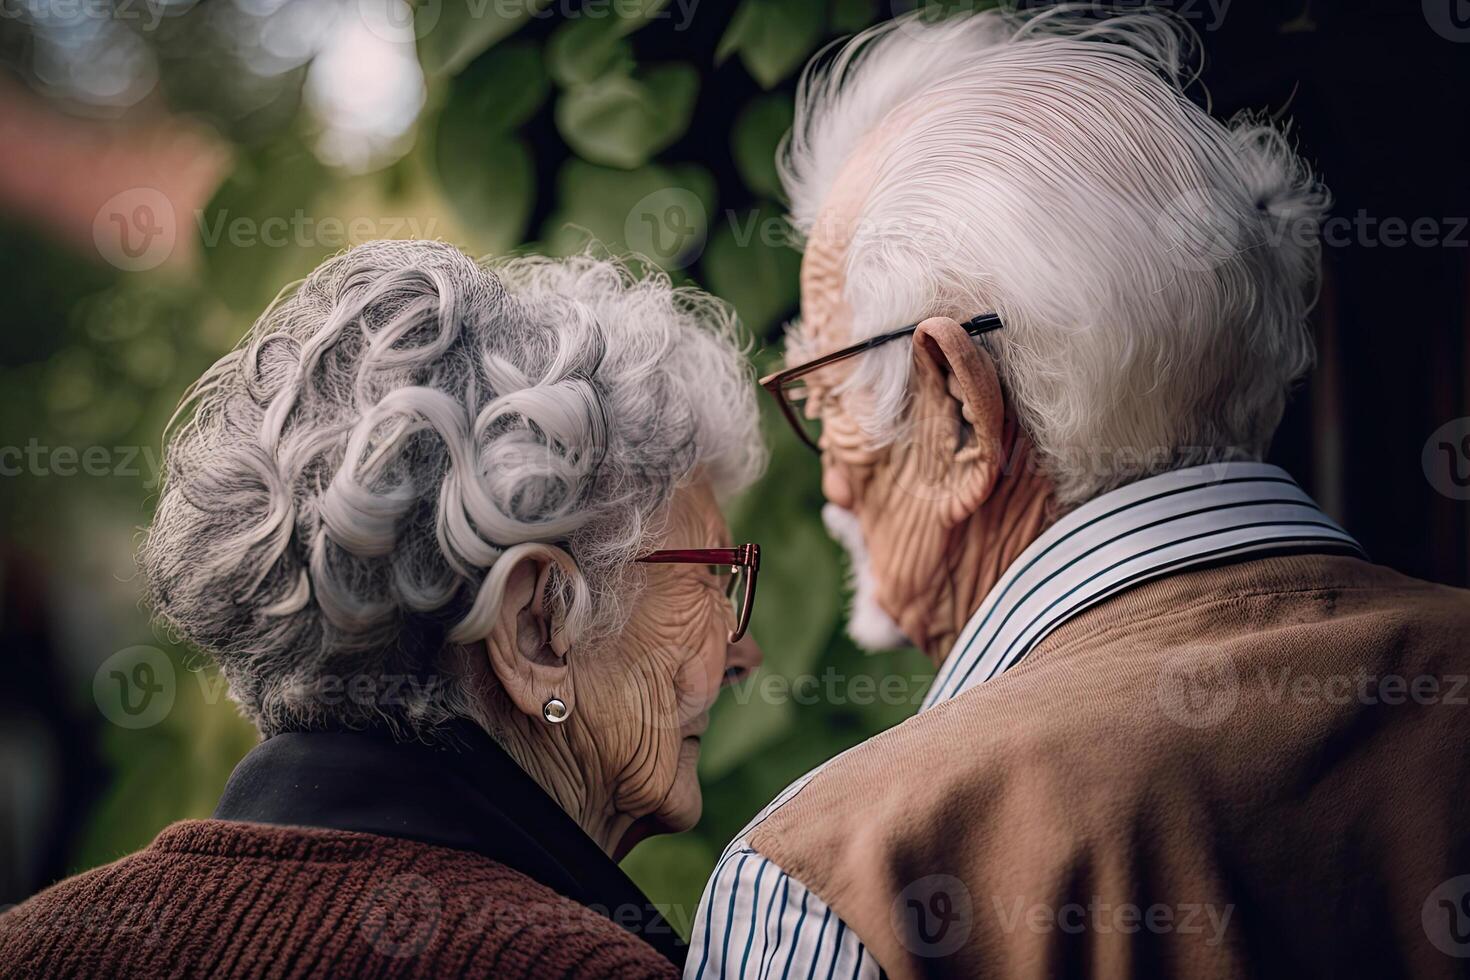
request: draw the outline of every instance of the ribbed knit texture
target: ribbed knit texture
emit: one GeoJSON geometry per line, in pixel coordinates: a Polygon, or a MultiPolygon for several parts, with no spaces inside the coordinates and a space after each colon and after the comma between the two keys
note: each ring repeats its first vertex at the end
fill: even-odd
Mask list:
{"type": "Polygon", "coordinates": [[[166,828],[146,850],[56,884],[0,917],[0,977],[318,977],[673,978],[677,970],[647,944],[612,921],[481,855],[394,838],[347,832],[210,820],[180,822],[166,828]]]}

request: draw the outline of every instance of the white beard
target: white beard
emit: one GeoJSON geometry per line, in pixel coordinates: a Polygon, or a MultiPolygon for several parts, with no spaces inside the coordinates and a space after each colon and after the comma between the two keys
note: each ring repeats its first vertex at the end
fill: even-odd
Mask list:
{"type": "Polygon", "coordinates": [[[854,514],[834,504],[828,503],[822,508],[822,519],[830,534],[847,552],[850,560],[853,595],[847,626],[847,633],[859,647],[870,652],[888,650],[912,645],[896,622],[881,608],[876,599],[877,584],[859,521],[854,514]]]}

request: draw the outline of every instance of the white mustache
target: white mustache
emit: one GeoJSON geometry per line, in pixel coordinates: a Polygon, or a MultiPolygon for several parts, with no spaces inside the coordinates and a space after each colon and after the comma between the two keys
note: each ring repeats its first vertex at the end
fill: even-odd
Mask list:
{"type": "Polygon", "coordinates": [[[859,521],[854,513],[828,502],[822,509],[822,519],[830,534],[848,553],[851,567],[853,596],[847,628],[848,634],[860,648],[870,651],[888,650],[912,645],[899,626],[876,601],[877,583],[859,521]]]}

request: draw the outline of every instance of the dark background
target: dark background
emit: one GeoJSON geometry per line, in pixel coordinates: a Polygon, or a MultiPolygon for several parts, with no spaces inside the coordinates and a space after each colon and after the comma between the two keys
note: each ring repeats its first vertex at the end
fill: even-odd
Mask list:
{"type": "Polygon", "coordinates": [[[1204,36],[1208,54],[1204,80],[1219,113],[1262,107],[1288,113],[1305,154],[1335,194],[1334,217],[1404,220],[1433,219],[1441,230],[1439,247],[1418,247],[1392,235],[1367,233],[1346,244],[1324,245],[1324,288],[1314,322],[1321,363],[1291,406],[1270,457],[1297,477],[1362,542],[1375,560],[1417,577],[1464,585],[1470,572],[1470,508],[1434,490],[1420,463],[1424,442],[1443,424],[1470,414],[1470,349],[1467,345],[1470,251],[1464,217],[1470,212],[1466,118],[1467,49],[1427,29],[1418,4],[1343,3],[1311,11],[1316,30],[1281,31],[1279,17],[1236,4],[1219,30],[1204,36]]]}

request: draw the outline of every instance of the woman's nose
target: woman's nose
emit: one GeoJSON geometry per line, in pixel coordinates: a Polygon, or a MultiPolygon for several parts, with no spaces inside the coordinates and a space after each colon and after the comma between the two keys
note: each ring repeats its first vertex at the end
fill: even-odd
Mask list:
{"type": "Polygon", "coordinates": [[[763,653],[748,631],[741,639],[727,646],[727,656],[724,680],[726,684],[736,683],[755,671],[763,663],[763,653]]]}

